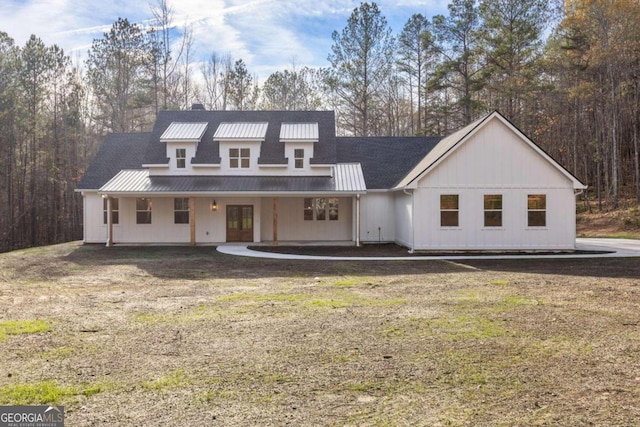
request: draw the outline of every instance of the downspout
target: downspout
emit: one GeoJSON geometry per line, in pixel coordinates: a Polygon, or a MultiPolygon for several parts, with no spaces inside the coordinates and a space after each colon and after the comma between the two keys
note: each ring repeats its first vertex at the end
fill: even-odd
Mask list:
{"type": "Polygon", "coordinates": [[[360,239],[360,221],[361,223],[360,214],[360,194],[356,194],[356,246],[359,247],[361,246],[360,239]]]}
{"type": "Polygon", "coordinates": [[[412,254],[414,253],[415,245],[415,228],[414,224],[415,220],[415,211],[414,194],[414,190],[413,192],[412,190],[410,194],[406,188],[402,190],[406,195],[410,195],[411,197],[411,222],[410,220],[411,226],[411,246],[408,253],[412,254]]]}

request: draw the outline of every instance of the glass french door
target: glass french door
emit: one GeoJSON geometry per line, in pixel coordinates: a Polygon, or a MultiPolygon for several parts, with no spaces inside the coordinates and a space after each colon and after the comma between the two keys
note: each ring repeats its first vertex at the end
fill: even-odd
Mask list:
{"type": "Polygon", "coordinates": [[[227,205],[226,212],[226,242],[253,242],[253,206],[249,205],[227,205]]]}

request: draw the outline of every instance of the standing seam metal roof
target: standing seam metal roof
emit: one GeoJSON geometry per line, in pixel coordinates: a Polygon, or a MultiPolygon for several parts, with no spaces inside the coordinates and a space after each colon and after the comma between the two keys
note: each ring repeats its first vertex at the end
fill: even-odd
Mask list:
{"type": "Polygon", "coordinates": [[[129,193],[133,194],[152,193],[178,193],[255,192],[322,192],[361,193],[366,191],[363,175],[359,164],[342,164],[336,165],[333,176],[153,176],[149,176],[148,170],[124,170],[120,172],[102,187],[98,192],[105,193],[118,194],[129,193]]]}
{"type": "Polygon", "coordinates": [[[173,122],[160,137],[160,141],[164,142],[169,141],[200,141],[208,126],[208,122],[173,122]]]}
{"type": "Polygon", "coordinates": [[[282,123],[280,133],[280,141],[292,140],[301,141],[307,140],[310,141],[317,141],[319,136],[318,129],[318,123],[282,123]]]}
{"type": "Polygon", "coordinates": [[[268,124],[267,122],[225,122],[220,123],[213,137],[214,140],[239,139],[253,139],[264,140],[266,135],[268,124]]]}

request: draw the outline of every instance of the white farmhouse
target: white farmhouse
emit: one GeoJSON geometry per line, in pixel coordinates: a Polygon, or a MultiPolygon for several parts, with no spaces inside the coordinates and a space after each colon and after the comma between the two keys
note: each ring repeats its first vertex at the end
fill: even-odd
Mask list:
{"type": "Polygon", "coordinates": [[[342,243],[395,242],[412,250],[563,250],[575,248],[575,194],[586,187],[496,111],[445,138],[409,137],[336,137],[334,112],[248,111],[207,111],[199,109],[188,111],[160,111],[152,133],[109,134],[77,188],[84,197],[84,243],[131,244],[217,244],[227,242],[297,243],[302,242],[342,243]]]}

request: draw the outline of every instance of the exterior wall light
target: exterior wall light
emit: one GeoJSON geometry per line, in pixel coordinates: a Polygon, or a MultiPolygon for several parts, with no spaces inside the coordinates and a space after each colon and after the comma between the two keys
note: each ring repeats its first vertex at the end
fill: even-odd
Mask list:
{"type": "Polygon", "coordinates": [[[218,206],[216,201],[215,198],[211,204],[210,208],[212,212],[216,212],[218,210],[218,206]]]}

